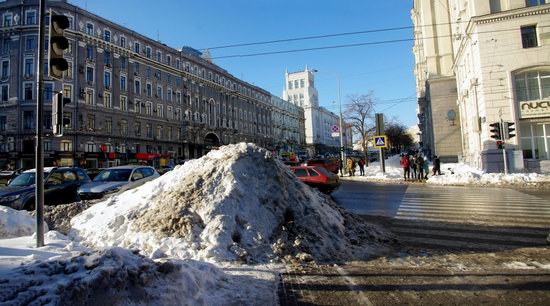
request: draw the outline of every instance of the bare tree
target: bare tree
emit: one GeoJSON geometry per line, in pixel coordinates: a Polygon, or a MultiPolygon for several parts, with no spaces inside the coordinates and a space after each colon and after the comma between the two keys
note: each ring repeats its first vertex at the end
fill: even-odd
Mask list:
{"type": "Polygon", "coordinates": [[[398,122],[394,122],[386,126],[385,131],[386,135],[387,135],[390,146],[390,152],[396,154],[402,151],[410,148],[414,145],[414,141],[411,136],[406,132],[407,128],[402,124],[398,122]]]}
{"type": "Polygon", "coordinates": [[[362,146],[365,156],[366,163],[368,163],[368,149],[367,151],[368,141],[372,135],[371,135],[375,129],[374,116],[374,107],[375,103],[374,98],[374,92],[371,90],[368,94],[356,95],[352,95],[347,97],[346,107],[343,116],[348,124],[351,124],[353,130],[360,135],[362,142],[362,146]]]}

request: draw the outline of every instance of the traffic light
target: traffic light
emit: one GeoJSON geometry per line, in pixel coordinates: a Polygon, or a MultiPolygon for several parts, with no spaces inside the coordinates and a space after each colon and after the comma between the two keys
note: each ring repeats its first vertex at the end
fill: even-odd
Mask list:
{"type": "Polygon", "coordinates": [[[501,126],[499,122],[494,122],[496,123],[491,123],[489,126],[491,127],[490,132],[492,133],[491,138],[492,138],[496,140],[502,140],[502,131],[501,126]]]}
{"type": "Polygon", "coordinates": [[[68,63],[63,56],[64,52],[69,46],[69,41],[65,36],[65,32],[64,30],[68,28],[70,24],[67,16],[56,14],[50,11],[49,40],[49,49],[48,53],[49,67],[49,75],[53,78],[61,80],[63,76],[63,72],[68,69],[68,63]]]}
{"type": "Polygon", "coordinates": [[[503,127],[503,135],[505,138],[507,140],[511,138],[515,137],[515,133],[513,133],[515,130],[514,125],[516,124],[513,122],[504,122],[503,127]]]}
{"type": "Polygon", "coordinates": [[[52,120],[53,132],[54,136],[59,137],[63,136],[63,128],[64,124],[63,119],[63,113],[64,105],[70,103],[71,100],[68,98],[64,98],[62,92],[57,92],[59,93],[55,93],[52,102],[52,120]]]}

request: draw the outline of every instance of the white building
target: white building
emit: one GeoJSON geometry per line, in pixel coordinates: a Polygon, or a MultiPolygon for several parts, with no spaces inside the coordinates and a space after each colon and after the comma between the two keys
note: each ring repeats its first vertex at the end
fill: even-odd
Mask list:
{"type": "Polygon", "coordinates": [[[273,95],[271,96],[272,110],[272,121],[274,145],[275,149],[279,151],[295,151],[302,147],[305,143],[304,116],[304,112],[303,108],[273,95]]]}
{"type": "MultiPolygon", "coordinates": [[[[311,150],[310,154],[326,153],[330,151],[336,152],[340,145],[339,137],[332,137],[332,126],[339,126],[339,116],[330,111],[325,108],[319,106],[319,102],[318,93],[315,87],[314,80],[314,70],[310,70],[306,67],[304,71],[292,72],[285,72],[285,88],[283,92],[283,98],[296,105],[303,107],[304,111],[305,125],[305,137],[306,143],[311,150]]],[[[344,143],[351,144],[351,132],[343,134],[350,138],[344,143]]]]}
{"type": "MultiPolygon", "coordinates": [[[[447,7],[451,28],[453,63],[452,67],[456,81],[457,92],[455,97],[459,112],[462,141],[463,158],[467,163],[489,171],[502,171],[504,166],[502,150],[498,150],[489,125],[496,122],[510,122],[516,130],[516,136],[506,141],[505,146],[508,158],[508,164],[512,171],[539,171],[550,163],[550,0],[488,0],[482,1],[446,0],[438,2],[447,7]]],[[[424,19],[425,24],[431,20],[424,19]]],[[[415,4],[425,1],[419,0],[415,4]]]]}

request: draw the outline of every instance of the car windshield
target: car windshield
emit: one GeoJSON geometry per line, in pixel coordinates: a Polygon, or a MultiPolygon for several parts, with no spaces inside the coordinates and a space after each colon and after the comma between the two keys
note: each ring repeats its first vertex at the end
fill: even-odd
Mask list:
{"type": "Polygon", "coordinates": [[[132,171],[131,169],[106,169],[108,170],[104,170],[97,175],[97,176],[92,180],[96,182],[107,181],[128,181],[132,171]]]}
{"type": "MultiPolygon", "coordinates": [[[[9,186],[30,186],[34,184],[35,184],[35,172],[25,172],[13,179],[9,186]]],[[[43,176],[47,176],[47,172],[46,174],[43,176]]]]}

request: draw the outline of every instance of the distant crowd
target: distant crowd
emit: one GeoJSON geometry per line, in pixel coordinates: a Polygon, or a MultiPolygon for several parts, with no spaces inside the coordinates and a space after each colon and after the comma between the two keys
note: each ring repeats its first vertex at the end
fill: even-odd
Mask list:
{"type": "MultiPolygon", "coordinates": [[[[409,154],[401,154],[400,164],[403,169],[403,177],[405,181],[409,180],[414,181],[420,181],[427,180],[428,178],[430,163],[429,165],[429,160],[424,158],[421,154],[407,155],[409,154]]],[[[436,155],[433,159],[432,175],[441,175],[440,164],[440,158],[436,155]]]]}

